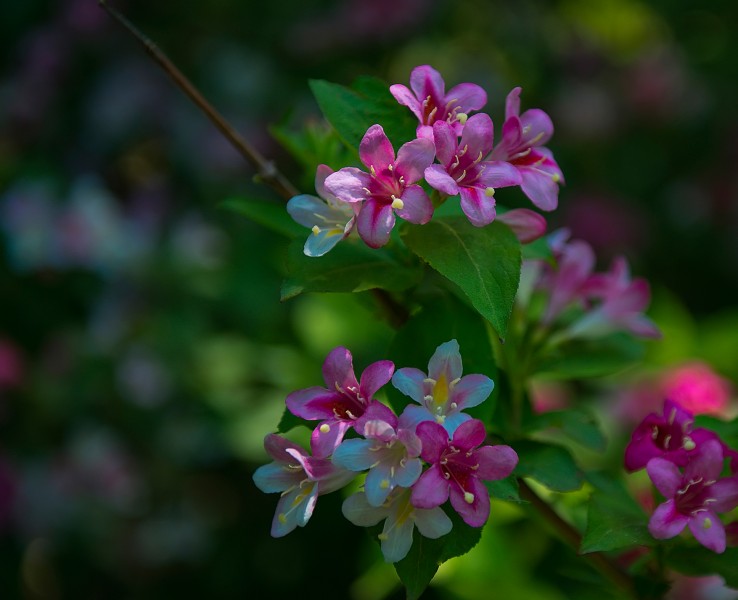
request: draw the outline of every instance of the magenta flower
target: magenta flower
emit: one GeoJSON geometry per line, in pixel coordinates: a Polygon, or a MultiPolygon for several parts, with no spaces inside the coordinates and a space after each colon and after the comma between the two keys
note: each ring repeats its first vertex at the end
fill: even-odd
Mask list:
{"type": "Polygon", "coordinates": [[[361,471],[368,470],[364,486],[367,501],[372,506],[381,506],[395,487],[409,488],[416,482],[422,471],[420,458],[421,442],[413,430],[408,428],[388,407],[379,403],[373,403],[364,414],[359,433],[367,439],[345,439],[335,450],[332,457],[333,463],[351,471],[361,471]]]}
{"type": "Polygon", "coordinates": [[[723,455],[720,443],[715,440],[711,440],[702,445],[687,463],[683,475],[672,461],[661,458],[651,459],[646,467],[650,478],[666,501],[657,507],[649,522],[649,530],[656,539],[667,539],[677,536],[687,525],[698,542],[716,553],[723,553],[726,547],[726,534],[724,526],[716,513],[727,512],[738,506],[738,477],[719,478],[723,468],[723,455]]]}
{"type": "Polygon", "coordinates": [[[558,184],[564,181],[563,175],[551,152],[543,146],[553,135],[553,125],[548,115],[540,109],[529,109],[520,115],[520,87],[516,87],[508,94],[506,104],[506,118],[502,131],[502,140],[491,154],[491,159],[509,162],[518,170],[522,179],[521,189],[534,205],[545,211],[555,210],[558,203],[558,184]]]}
{"type": "Polygon", "coordinates": [[[381,506],[377,507],[370,504],[365,493],[359,492],[346,499],[343,504],[342,511],[345,517],[355,525],[367,527],[375,525],[385,519],[383,530],[379,537],[381,541],[381,549],[386,562],[393,563],[405,558],[413,543],[413,530],[416,526],[423,536],[432,539],[436,539],[450,532],[452,528],[452,522],[439,506],[428,509],[418,508],[412,505],[410,500],[411,494],[409,490],[398,488],[381,506]]]}
{"type": "Polygon", "coordinates": [[[439,73],[427,64],[413,69],[410,76],[410,89],[401,84],[390,85],[390,92],[400,104],[408,107],[419,120],[416,133],[419,138],[433,139],[433,123],[444,122],[450,125],[457,136],[461,133],[470,111],[481,109],[487,102],[486,92],[479,86],[469,83],[458,84],[445,94],[445,82],[439,73]]]}
{"type": "Polygon", "coordinates": [[[467,524],[473,527],[481,527],[486,521],[491,511],[488,492],[482,481],[503,479],[511,474],[518,461],[518,456],[512,448],[503,445],[479,447],[486,437],[485,427],[481,421],[474,419],[460,425],[450,441],[448,432],[435,422],[422,422],[417,427],[417,433],[423,444],[421,457],[432,466],[425,471],[412,489],[411,502],[415,507],[427,509],[442,505],[449,497],[453,507],[467,524]]]}
{"type": "Polygon", "coordinates": [[[665,373],[660,383],[662,395],[672,399],[678,404],[694,414],[726,415],[730,405],[733,391],[730,381],[722,377],[714,371],[710,365],[699,361],[694,361],[675,368],[665,373]]]}
{"type": "Polygon", "coordinates": [[[661,334],[657,326],[643,314],[650,301],[650,288],[648,282],[642,278],[631,279],[627,260],[623,257],[617,257],[613,262],[611,269],[608,273],[593,275],[584,285],[581,292],[601,303],[572,325],[568,332],[569,337],[596,337],[617,330],[625,330],[635,335],[648,338],[660,338],[661,334]]]}
{"type": "Polygon", "coordinates": [[[355,167],[346,167],[327,177],[324,186],[339,200],[350,203],[363,202],[357,218],[357,227],[360,237],[372,248],[381,247],[389,241],[390,233],[395,223],[395,213],[411,223],[424,224],[432,218],[433,206],[425,190],[415,183],[422,178],[423,172],[433,161],[435,151],[431,140],[417,139],[403,145],[399,150],[396,159],[393,147],[380,125],[373,125],[367,131],[360,144],[359,153],[362,163],[370,170],[369,174],[355,167]]]}
{"type": "Polygon", "coordinates": [[[304,254],[311,257],[319,257],[331,250],[337,243],[348,236],[354,227],[356,216],[360,207],[359,205],[346,203],[339,200],[325,188],[325,179],[334,172],[328,165],[321,164],[317,167],[315,181],[315,185],[319,198],[311,195],[304,194],[293,197],[287,202],[287,209],[291,217],[298,223],[312,230],[312,234],[308,238],[304,247],[304,254]]]}
{"type": "Polygon", "coordinates": [[[286,405],[294,415],[307,420],[321,420],[319,425],[313,432],[311,440],[314,455],[321,457],[329,456],[342,440],[347,430],[356,424],[370,405],[374,402],[373,395],[390,380],[394,371],[394,364],[387,360],[375,362],[366,368],[358,383],[355,375],[350,351],[343,347],[337,347],[328,354],[323,366],[323,375],[327,388],[312,387],[292,392],[286,399],[286,405]]]}
{"type": "Polygon", "coordinates": [[[525,209],[514,209],[497,216],[497,220],[507,225],[513,232],[522,244],[530,243],[541,237],[545,234],[547,225],[545,218],[531,210],[525,209]]]}
{"type": "Polygon", "coordinates": [[[643,469],[652,458],[663,458],[683,467],[690,461],[698,448],[708,441],[718,440],[717,434],[703,428],[693,429],[694,416],[670,400],[665,400],[663,415],[651,413],[637,426],[625,451],[625,469],[631,472],[643,469]]]}
{"type": "Polygon", "coordinates": [[[425,179],[430,186],[449,196],[460,195],[462,210],[473,225],[480,227],[488,224],[495,219],[496,213],[494,196],[495,188],[511,186],[520,184],[521,178],[517,170],[506,162],[482,160],[492,151],[494,134],[492,121],[488,115],[481,113],[469,118],[464,128],[459,141],[455,130],[445,121],[438,121],[433,126],[433,136],[437,157],[440,163],[429,166],[425,171],[425,179]]]}
{"type": "Polygon", "coordinates": [[[275,434],[267,434],[264,443],[265,449],[274,461],[257,469],[253,475],[254,484],[264,493],[281,493],[271,527],[271,536],[282,537],[296,528],[305,526],[313,513],[318,496],[341,488],[354,478],[355,474],[332,464],[328,459],[311,457],[303,448],[275,434]]]}
{"type": "Polygon", "coordinates": [[[494,382],[488,377],[481,374],[473,374],[462,377],[463,367],[458,342],[454,339],[439,345],[428,363],[428,375],[415,368],[401,368],[392,377],[393,386],[420,405],[408,405],[401,416],[407,427],[413,426],[424,421],[434,421],[444,426],[449,434],[453,434],[456,428],[471,417],[462,411],[480,404],[493,392],[494,382]]]}

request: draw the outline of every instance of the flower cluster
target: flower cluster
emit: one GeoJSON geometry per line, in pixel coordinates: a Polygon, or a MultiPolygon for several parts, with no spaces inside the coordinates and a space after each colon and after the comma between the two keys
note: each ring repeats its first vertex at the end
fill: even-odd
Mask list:
{"type": "Polygon", "coordinates": [[[661,335],[655,324],[643,314],[650,301],[650,286],[644,278],[631,279],[627,260],[621,256],[615,258],[609,271],[602,273],[594,273],[595,256],[590,244],[581,240],[569,240],[569,231],[559,230],[550,236],[549,241],[556,264],[555,268],[545,261],[526,261],[524,268],[532,290],[540,291],[545,297],[545,305],[541,319],[545,326],[556,324],[566,312],[575,307],[581,310],[573,321],[566,322],[566,326],[556,337],[557,341],[574,338],[587,339],[597,338],[615,331],[626,331],[637,336],[658,339],[661,335]]]}
{"type": "MultiPolygon", "coordinates": [[[[459,197],[462,210],[473,225],[482,227],[497,219],[495,189],[518,185],[537,208],[546,211],[554,210],[558,203],[558,185],[563,182],[563,176],[551,153],[544,145],[553,135],[553,124],[545,112],[535,108],[520,113],[520,88],[516,87],[508,94],[501,141],[495,146],[493,121],[486,113],[468,114],[482,108],[487,102],[486,92],[475,84],[463,83],[446,92],[444,79],[432,66],[424,65],[412,70],[409,88],[400,84],[390,85],[390,92],[401,105],[407,106],[418,119],[417,137],[395,150],[380,124],[370,126],[360,143],[359,156],[365,169],[347,166],[334,173],[325,165],[320,165],[315,179],[318,196],[300,195],[289,200],[288,210],[297,222],[311,229],[314,234],[306,242],[304,251],[307,256],[322,256],[355,228],[362,240],[373,249],[387,244],[397,216],[411,223],[424,224],[431,220],[435,208],[450,197],[459,197]],[[431,187],[437,200],[432,201],[426,187],[431,187]]],[[[509,224],[524,243],[545,233],[545,218],[531,210],[517,209],[501,215],[500,220],[509,224]]]]}
{"type": "Polygon", "coordinates": [[[271,528],[272,536],[279,537],[308,522],[319,495],[340,489],[361,473],[366,473],[362,490],[347,498],[342,506],[345,517],[358,526],[373,526],[384,520],[383,530],[379,537],[386,562],[398,562],[410,551],[414,527],[425,537],[438,538],[452,530],[452,522],[441,507],[448,500],[468,526],[479,527],[486,523],[490,510],[489,493],[482,481],[500,480],[510,475],[519,460],[515,451],[504,445],[482,445],[486,437],[485,425],[462,411],[483,402],[493,390],[493,381],[481,374],[462,375],[462,361],[456,339],[438,346],[429,363],[427,374],[415,368],[395,369],[391,361],[378,361],[367,367],[357,382],[350,352],[341,346],[330,352],[324,363],[323,372],[326,387],[312,387],[293,392],[286,399],[287,408],[296,416],[306,420],[319,422],[311,437],[312,456],[299,446],[276,434],[268,434],[264,447],[274,461],[255,470],[254,483],[265,493],[281,493],[271,528]],[[409,404],[399,417],[388,406],[373,398],[379,389],[389,382],[418,404],[409,404]]]}
{"type": "Polygon", "coordinates": [[[630,472],[645,468],[651,480],[666,501],[657,507],[649,522],[649,530],[656,539],[673,538],[687,527],[701,544],[717,553],[723,553],[726,547],[726,528],[717,514],[730,511],[738,506],[738,453],[730,448],[712,431],[694,426],[694,416],[668,399],[664,405],[663,415],[649,414],[635,430],[625,452],[625,467],[630,472]],[[730,475],[722,476],[727,469],[730,475]]]}

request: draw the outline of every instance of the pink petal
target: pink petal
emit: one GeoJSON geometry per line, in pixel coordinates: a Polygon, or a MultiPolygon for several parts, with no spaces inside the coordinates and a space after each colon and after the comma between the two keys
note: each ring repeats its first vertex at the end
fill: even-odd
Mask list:
{"type": "Polygon", "coordinates": [[[324,422],[313,430],[311,437],[311,449],[315,458],[325,458],[331,456],[336,448],[342,441],[346,433],[351,426],[350,422],[334,419],[324,422]],[[324,424],[328,426],[328,432],[321,431],[324,424]]]}
{"type": "Polygon", "coordinates": [[[502,161],[488,161],[480,164],[479,166],[484,167],[475,185],[482,188],[492,187],[493,188],[499,188],[520,185],[522,180],[521,173],[512,164],[502,161]]]}
{"type": "Polygon", "coordinates": [[[689,521],[689,517],[681,514],[676,511],[674,501],[670,499],[666,502],[658,506],[650,519],[648,526],[649,532],[657,539],[667,539],[672,538],[679,534],[686,526],[689,521]]]}
{"type": "Polygon", "coordinates": [[[433,213],[433,205],[424,189],[418,185],[411,185],[406,187],[401,197],[404,204],[403,209],[396,209],[396,213],[406,221],[417,224],[424,224],[431,220],[433,213]]]}
{"type": "Polygon", "coordinates": [[[702,545],[716,553],[723,553],[726,548],[726,536],[724,527],[722,523],[715,513],[711,511],[706,511],[694,515],[689,521],[689,527],[693,535],[702,545]]]}
{"type": "Polygon", "coordinates": [[[450,400],[457,404],[458,410],[464,410],[478,405],[488,398],[494,388],[494,382],[487,376],[480,374],[471,374],[463,377],[454,387],[452,391],[450,400]]]}
{"type": "Polygon", "coordinates": [[[397,174],[404,177],[406,185],[414,184],[422,178],[424,170],[431,165],[435,156],[435,146],[430,140],[424,139],[416,139],[405,144],[399,149],[395,166],[397,174]]]}
{"type": "Polygon", "coordinates": [[[446,430],[440,425],[434,421],[423,421],[417,425],[416,433],[422,442],[422,449],[421,456],[427,463],[437,463],[440,459],[443,452],[448,448],[449,442],[449,436],[446,430]]]}
{"type": "Polygon", "coordinates": [[[463,490],[457,485],[451,485],[449,494],[451,504],[467,525],[474,527],[480,527],[486,523],[490,513],[490,502],[488,492],[486,488],[475,476],[467,480],[467,489],[463,490]],[[465,492],[473,494],[473,502],[469,503],[466,501],[465,492]]]}
{"type": "Polygon", "coordinates": [[[337,384],[342,390],[346,390],[352,387],[358,388],[358,383],[355,376],[351,353],[347,348],[339,346],[335,348],[327,355],[322,368],[322,374],[328,390],[336,390],[337,384]]]}
{"type": "Polygon", "coordinates": [[[477,188],[460,187],[461,208],[473,226],[482,227],[494,221],[496,214],[496,202],[494,197],[489,197],[481,190],[477,188]]]}
{"type": "MultiPolygon", "coordinates": [[[[303,419],[310,420],[319,420],[330,419],[334,418],[333,407],[336,403],[342,404],[344,401],[343,396],[336,391],[315,386],[295,391],[289,394],[286,399],[286,404],[289,411],[294,415],[303,419]]],[[[332,383],[331,388],[336,389],[332,383]]]]}
{"type": "Polygon", "coordinates": [[[522,179],[521,188],[524,193],[533,203],[536,206],[542,210],[549,211],[556,209],[558,202],[558,198],[559,186],[548,173],[528,168],[520,168],[522,179]]]}
{"type": "Polygon", "coordinates": [[[439,506],[447,500],[449,495],[449,483],[444,477],[438,465],[433,465],[423,473],[414,485],[412,489],[411,500],[412,505],[418,508],[429,509],[439,506]]]}
{"type": "Polygon", "coordinates": [[[497,220],[504,223],[510,227],[520,242],[525,244],[536,240],[545,234],[547,225],[545,218],[533,211],[526,209],[515,209],[498,216],[497,220]]]}
{"type": "Polygon", "coordinates": [[[418,119],[422,121],[422,114],[421,105],[419,101],[407,87],[401,84],[395,84],[390,86],[389,90],[399,104],[403,105],[408,107],[418,119]]]}
{"type": "Polygon", "coordinates": [[[647,472],[657,490],[666,498],[673,498],[680,486],[682,481],[682,476],[677,466],[672,462],[663,458],[656,457],[650,460],[646,465],[647,472]]]}
{"type": "Polygon", "coordinates": [[[467,451],[475,448],[484,442],[486,435],[486,431],[483,422],[477,419],[472,419],[461,424],[456,430],[453,436],[453,440],[452,444],[456,447],[467,451]]]}
{"type": "Polygon", "coordinates": [[[375,124],[370,127],[365,134],[360,143],[359,150],[360,159],[365,166],[369,168],[373,167],[379,173],[394,163],[395,157],[394,150],[381,125],[375,124]]]}
{"type": "Polygon", "coordinates": [[[325,189],[339,199],[345,202],[360,202],[366,200],[367,196],[366,188],[368,188],[371,182],[371,176],[357,168],[353,167],[345,167],[327,177],[324,181],[325,189]]]}
{"type": "Polygon", "coordinates": [[[722,446],[719,441],[714,439],[706,441],[701,445],[696,453],[691,456],[691,460],[686,465],[684,475],[685,479],[691,479],[704,478],[704,480],[715,480],[719,478],[723,468],[723,457],[722,446]]]}
{"type": "Polygon", "coordinates": [[[394,372],[395,367],[393,362],[388,360],[383,360],[370,364],[364,371],[361,376],[359,388],[366,399],[371,400],[373,396],[379,389],[390,381],[394,372]]]}
{"type": "Polygon", "coordinates": [[[550,139],[553,133],[553,124],[549,116],[543,111],[539,109],[531,109],[524,112],[520,117],[520,121],[524,132],[523,137],[523,141],[526,145],[535,146],[542,146],[550,139]]]}
{"type": "MultiPolygon", "coordinates": [[[[413,69],[410,76],[410,86],[418,100],[422,102],[426,97],[431,96],[433,102],[437,105],[441,103],[445,95],[445,83],[439,72],[428,65],[422,65],[413,69]]],[[[444,108],[440,106],[439,110],[444,108]]]]}
{"type": "Polygon", "coordinates": [[[458,148],[458,139],[452,127],[445,121],[436,121],[433,125],[433,139],[438,160],[444,167],[448,167],[454,161],[458,148]]]}
{"type": "Polygon", "coordinates": [[[711,496],[717,501],[711,505],[711,509],[717,512],[729,512],[738,506],[738,477],[730,477],[721,479],[711,486],[710,491],[711,496]]]}
{"type": "Polygon", "coordinates": [[[456,104],[460,107],[462,112],[466,113],[472,110],[478,110],[484,107],[487,102],[487,95],[483,88],[475,84],[469,83],[462,83],[451,88],[446,95],[447,103],[456,99],[456,104]]]}
{"type": "Polygon", "coordinates": [[[511,447],[504,445],[498,445],[494,446],[482,446],[475,452],[474,456],[479,465],[476,475],[483,480],[499,480],[509,476],[517,465],[519,460],[517,454],[511,447]]]}
{"type": "Polygon", "coordinates": [[[424,176],[427,183],[434,188],[449,196],[456,196],[459,192],[459,188],[457,182],[450,176],[442,165],[437,164],[433,164],[425,170],[424,176]]]}
{"type": "Polygon", "coordinates": [[[460,148],[468,147],[467,151],[469,159],[476,160],[480,154],[483,159],[492,150],[494,138],[494,129],[492,120],[486,113],[479,113],[469,118],[464,126],[461,140],[459,144],[460,148]]]}
{"type": "Polygon", "coordinates": [[[264,440],[264,447],[269,456],[278,462],[289,464],[297,464],[292,455],[286,452],[287,449],[292,449],[306,454],[305,450],[298,445],[276,434],[267,434],[264,440]]]}
{"type": "Polygon", "coordinates": [[[438,346],[429,361],[429,368],[428,377],[438,381],[443,373],[448,383],[462,376],[463,366],[458,342],[453,339],[438,346]]]}
{"type": "Polygon", "coordinates": [[[373,248],[378,248],[384,245],[389,241],[391,231],[395,223],[395,217],[394,212],[390,205],[378,202],[373,199],[369,199],[363,206],[357,218],[357,229],[360,236],[367,245],[373,248]]]}
{"type": "Polygon", "coordinates": [[[316,170],[315,185],[316,191],[321,198],[328,200],[337,200],[335,196],[325,187],[325,179],[334,172],[332,168],[324,164],[319,164],[316,170]]]}
{"type": "Polygon", "coordinates": [[[511,90],[507,96],[506,101],[505,117],[506,121],[513,117],[518,117],[520,114],[520,96],[522,89],[521,87],[516,87],[511,90]]]}

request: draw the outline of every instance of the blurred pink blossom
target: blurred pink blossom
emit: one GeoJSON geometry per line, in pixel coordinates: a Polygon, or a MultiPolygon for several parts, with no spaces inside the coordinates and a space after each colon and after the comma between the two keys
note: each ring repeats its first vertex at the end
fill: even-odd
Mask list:
{"type": "Polygon", "coordinates": [[[670,399],[693,414],[708,414],[720,416],[725,414],[729,406],[733,390],[730,382],[717,374],[708,364],[698,361],[694,361],[676,368],[665,373],[660,382],[661,395],[670,399]]]}
{"type": "Polygon", "coordinates": [[[10,387],[14,387],[20,384],[23,374],[23,362],[20,354],[16,346],[8,340],[0,338],[0,389],[10,387]]]}

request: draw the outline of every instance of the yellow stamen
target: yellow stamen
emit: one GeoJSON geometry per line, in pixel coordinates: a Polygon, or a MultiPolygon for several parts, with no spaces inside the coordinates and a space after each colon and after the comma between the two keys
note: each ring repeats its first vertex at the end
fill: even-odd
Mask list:
{"type": "Polygon", "coordinates": [[[468,115],[465,113],[460,112],[456,114],[456,116],[457,120],[463,125],[465,124],[468,119],[468,115]]]}
{"type": "Polygon", "coordinates": [[[487,187],[484,192],[485,196],[489,197],[493,197],[495,193],[495,189],[492,187],[487,187]]]}
{"type": "Polygon", "coordinates": [[[312,232],[314,235],[318,235],[320,232],[320,228],[316,225],[315,224],[312,228],[312,232]]]}
{"type": "Polygon", "coordinates": [[[683,442],[683,448],[688,451],[694,450],[696,447],[696,443],[689,437],[685,437],[684,441],[683,442]]]}
{"type": "Polygon", "coordinates": [[[388,489],[390,485],[390,481],[387,479],[382,479],[380,483],[380,488],[384,489],[388,489]]]}
{"type": "Polygon", "coordinates": [[[705,518],[702,525],[705,530],[710,529],[712,526],[712,522],[710,518],[705,518]]]}
{"type": "Polygon", "coordinates": [[[320,426],[319,431],[324,434],[327,434],[330,430],[330,426],[326,423],[325,423],[320,426]]]}
{"type": "Polygon", "coordinates": [[[393,209],[400,210],[404,209],[404,202],[399,198],[398,198],[393,195],[393,197],[392,195],[393,200],[391,205],[393,209]]]}
{"type": "Polygon", "coordinates": [[[465,502],[472,505],[475,499],[475,495],[469,492],[465,492],[464,494],[464,498],[465,502]]]}
{"type": "Polygon", "coordinates": [[[559,182],[561,178],[560,178],[559,174],[555,173],[552,175],[552,179],[554,183],[558,183],[559,182]]]}

